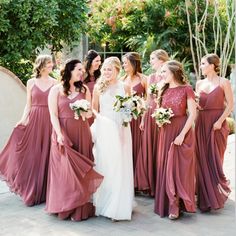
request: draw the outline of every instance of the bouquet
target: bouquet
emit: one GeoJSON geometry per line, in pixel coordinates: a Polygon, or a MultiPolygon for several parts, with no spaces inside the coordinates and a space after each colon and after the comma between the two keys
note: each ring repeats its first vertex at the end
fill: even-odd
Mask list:
{"type": "Polygon", "coordinates": [[[132,96],[124,96],[117,95],[116,98],[116,100],[113,106],[115,111],[121,113],[122,121],[123,121],[122,125],[126,127],[128,126],[128,124],[133,118],[136,119],[143,114],[146,109],[146,105],[143,99],[143,98],[140,97],[136,95],[132,96]]]}
{"type": "Polygon", "coordinates": [[[153,114],[151,115],[155,120],[158,126],[159,127],[160,127],[165,124],[171,123],[170,118],[174,116],[174,114],[171,108],[164,108],[160,107],[162,108],[156,108],[153,114]]]}
{"type": "Polygon", "coordinates": [[[84,122],[85,119],[84,112],[88,112],[90,108],[90,104],[87,100],[83,99],[79,100],[78,100],[73,103],[71,103],[69,104],[70,108],[74,111],[74,118],[78,120],[80,116],[81,116],[84,122]]]}
{"type": "Polygon", "coordinates": [[[159,88],[158,88],[157,84],[153,83],[155,84],[151,84],[148,89],[148,92],[153,95],[157,96],[159,88]]]}

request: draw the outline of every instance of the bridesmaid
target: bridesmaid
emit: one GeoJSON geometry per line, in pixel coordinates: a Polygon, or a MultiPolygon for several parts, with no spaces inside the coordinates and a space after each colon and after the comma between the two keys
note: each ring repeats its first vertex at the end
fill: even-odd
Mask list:
{"type": "Polygon", "coordinates": [[[160,89],[163,84],[162,78],[160,74],[162,65],[169,59],[168,53],[161,49],[159,49],[152,52],[150,56],[150,63],[152,67],[156,72],[152,74],[148,77],[147,84],[148,91],[146,91],[147,95],[147,101],[148,109],[146,113],[142,118],[140,128],[143,131],[142,136],[141,147],[138,154],[135,173],[135,188],[139,191],[143,191],[147,194],[153,197],[155,195],[156,175],[156,161],[157,145],[158,127],[155,122],[155,121],[151,116],[154,111],[156,107],[156,103],[157,91],[150,92],[151,86],[156,86],[160,89]]]}
{"type": "Polygon", "coordinates": [[[93,93],[94,86],[98,78],[100,77],[101,73],[100,68],[101,62],[101,58],[99,54],[94,50],[89,50],[84,62],[85,71],[85,75],[84,82],[90,90],[91,96],[93,93]]]}
{"type": "Polygon", "coordinates": [[[5,147],[0,154],[0,175],[8,184],[12,192],[19,194],[26,205],[31,206],[45,202],[46,198],[46,189],[48,166],[50,146],[50,139],[52,130],[48,106],[48,96],[50,88],[57,82],[48,75],[52,72],[53,64],[51,56],[47,55],[41,55],[36,58],[34,67],[35,77],[27,81],[27,100],[23,115],[21,119],[17,124],[13,131],[9,140],[5,147]]]}
{"type": "Polygon", "coordinates": [[[176,61],[168,61],[162,66],[161,74],[166,83],[161,90],[158,99],[158,103],[159,107],[167,108],[171,108],[174,114],[174,116],[170,119],[171,123],[169,124],[165,124],[159,129],[157,161],[157,174],[155,200],[155,207],[154,211],[162,217],[169,216],[169,219],[177,219],[181,210],[184,210],[188,212],[195,212],[195,194],[194,183],[195,177],[194,140],[194,134],[192,128],[193,123],[196,116],[196,111],[195,96],[191,86],[188,85],[183,70],[182,64],[176,61]]]}
{"type": "MultiPolygon", "coordinates": [[[[100,77],[101,73],[100,68],[101,62],[101,58],[99,54],[94,50],[89,50],[84,62],[85,76],[84,82],[87,86],[90,92],[91,96],[93,95],[93,92],[95,84],[98,78],[100,77]]],[[[90,126],[91,126],[94,121],[94,118],[92,117],[88,119],[90,126]]]]}
{"type": "Polygon", "coordinates": [[[49,109],[53,128],[51,152],[50,151],[49,173],[46,204],[46,211],[49,213],[57,214],[60,219],[69,219],[76,221],[84,220],[94,215],[95,211],[93,204],[90,202],[92,195],[102,182],[103,177],[93,170],[92,140],[88,121],[81,118],[77,119],[74,118],[74,112],[70,109],[70,104],[78,100],[85,99],[91,103],[91,96],[88,87],[84,85],[82,81],[83,67],[79,60],[74,59],[67,62],[64,69],[61,72],[62,82],[52,88],[49,94],[49,109]]]}
{"type": "MultiPolygon", "coordinates": [[[[142,74],[141,64],[141,60],[139,54],[135,52],[129,52],[123,56],[123,67],[125,72],[125,76],[121,78],[124,81],[127,86],[131,88],[132,93],[142,97],[146,95],[147,84],[146,80],[147,80],[146,76],[142,74]]],[[[137,157],[141,143],[141,131],[139,127],[141,122],[141,117],[140,117],[136,120],[132,119],[130,126],[131,126],[133,153],[133,167],[135,171],[137,157]]]]}
{"type": "Polygon", "coordinates": [[[208,54],[202,58],[200,67],[205,79],[198,81],[196,85],[196,91],[200,96],[199,107],[200,107],[195,129],[196,131],[196,135],[197,177],[197,191],[198,207],[202,212],[223,208],[226,200],[230,192],[229,184],[223,172],[223,163],[224,155],[227,143],[227,139],[229,132],[225,118],[229,116],[233,108],[233,95],[229,80],[223,78],[218,75],[220,63],[219,57],[215,54],[208,54]]]}

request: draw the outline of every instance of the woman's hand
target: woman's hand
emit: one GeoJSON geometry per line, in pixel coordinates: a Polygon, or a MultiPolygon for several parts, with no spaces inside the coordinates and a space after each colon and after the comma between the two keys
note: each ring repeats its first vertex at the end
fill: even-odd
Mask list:
{"type": "Polygon", "coordinates": [[[222,122],[218,121],[216,121],[213,125],[213,130],[217,130],[221,129],[222,125],[222,122]]]}
{"type": "Polygon", "coordinates": [[[28,116],[25,120],[21,120],[16,123],[15,127],[18,127],[16,126],[20,125],[26,126],[28,124],[29,120],[28,116]]]}
{"type": "Polygon", "coordinates": [[[60,135],[57,135],[57,141],[59,145],[63,146],[64,144],[64,136],[62,134],[58,134],[60,135]]]}
{"type": "Polygon", "coordinates": [[[175,138],[174,143],[176,145],[182,145],[182,144],[184,140],[184,135],[180,135],[182,134],[179,135],[175,138]]]}
{"type": "Polygon", "coordinates": [[[139,127],[141,131],[144,131],[144,121],[142,119],[139,127]]]}

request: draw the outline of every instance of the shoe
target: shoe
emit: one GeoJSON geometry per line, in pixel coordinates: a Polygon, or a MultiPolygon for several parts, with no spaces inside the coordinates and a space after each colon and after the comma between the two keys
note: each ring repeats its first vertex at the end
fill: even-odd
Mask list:
{"type": "Polygon", "coordinates": [[[171,220],[175,220],[179,218],[179,215],[171,214],[169,214],[168,218],[171,220]]]}

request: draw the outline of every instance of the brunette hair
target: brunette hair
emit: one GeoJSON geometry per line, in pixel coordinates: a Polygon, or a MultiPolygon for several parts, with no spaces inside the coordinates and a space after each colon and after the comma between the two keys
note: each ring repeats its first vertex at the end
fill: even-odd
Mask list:
{"type": "MultiPolygon", "coordinates": [[[[86,74],[85,76],[84,83],[87,83],[91,81],[91,79],[90,81],[91,76],[89,72],[90,69],[92,65],[93,60],[98,56],[100,55],[94,50],[89,50],[87,56],[85,58],[84,65],[86,74]]],[[[101,74],[100,68],[94,71],[95,82],[100,76],[101,74]]]]}
{"type": "Polygon", "coordinates": [[[126,53],[123,57],[123,58],[127,58],[131,64],[131,65],[133,69],[133,75],[136,75],[138,73],[142,73],[141,62],[141,60],[140,55],[136,52],[130,52],[126,53]]]}
{"type": "MultiPolygon", "coordinates": [[[[183,66],[181,63],[175,60],[171,60],[164,63],[164,65],[166,65],[173,75],[174,78],[178,83],[183,85],[188,83],[188,80],[185,74],[183,66]]],[[[162,87],[158,96],[158,102],[159,106],[161,106],[163,94],[164,94],[165,90],[169,88],[169,84],[167,83],[162,87]]]]}
{"type": "MultiPolygon", "coordinates": [[[[69,81],[71,80],[71,72],[73,71],[77,64],[81,63],[81,61],[77,59],[72,59],[68,61],[67,61],[64,67],[61,71],[61,80],[63,83],[63,90],[64,94],[69,95],[70,85],[69,81]]],[[[87,90],[85,86],[84,85],[82,80],[74,82],[74,84],[77,90],[80,92],[86,93],[87,90]]]]}
{"type": "Polygon", "coordinates": [[[202,58],[205,58],[209,64],[213,64],[214,65],[214,69],[217,74],[221,73],[220,72],[220,58],[218,57],[219,56],[213,53],[209,54],[207,54],[202,58]]]}

